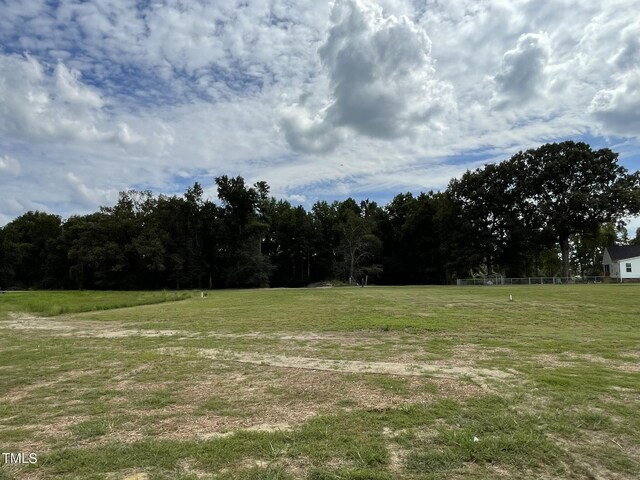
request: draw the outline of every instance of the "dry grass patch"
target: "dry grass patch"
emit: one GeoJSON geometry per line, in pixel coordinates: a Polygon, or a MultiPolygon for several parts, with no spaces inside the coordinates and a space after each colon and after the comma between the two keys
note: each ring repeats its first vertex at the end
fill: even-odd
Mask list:
{"type": "MultiPolygon", "coordinates": [[[[281,355],[260,354],[256,353],[217,349],[196,349],[197,354],[214,360],[272,366],[286,368],[354,373],[374,373],[407,376],[421,376],[427,374],[442,377],[456,378],[469,377],[486,386],[486,379],[497,380],[511,379],[516,372],[488,368],[474,367],[460,362],[436,361],[427,363],[383,362],[348,360],[339,360],[281,355]]],[[[171,355],[192,354],[195,349],[187,349],[179,347],[165,347],[159,351],[171,355]]]]}

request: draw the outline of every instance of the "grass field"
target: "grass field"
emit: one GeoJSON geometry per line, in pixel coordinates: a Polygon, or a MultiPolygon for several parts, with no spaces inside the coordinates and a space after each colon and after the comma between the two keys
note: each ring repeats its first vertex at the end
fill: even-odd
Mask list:
{"type": "Polygon", "coordinates": [[[205,299],[197,293],[139,292],[34,292],[0,294],[0,451],[37,455],[37,463],[13,464],[0,457],[0,480],[15,479],[360,479],[556,479],[638,479],[640,470],[640,285],[567,285],[563,286],[350,288],[281,290],[211,291],[205,299]]]}

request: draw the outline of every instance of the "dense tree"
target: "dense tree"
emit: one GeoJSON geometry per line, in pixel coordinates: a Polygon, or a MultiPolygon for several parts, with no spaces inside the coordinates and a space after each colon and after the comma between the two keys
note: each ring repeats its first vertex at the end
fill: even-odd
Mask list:
{"type": "Polygon", "coordinates": [[[521,180],[522,174],[512,162],[504,162],[496,165],[491,164],[471,172],[467,172],[458,180],[454,179],[450,182],[448,191],[460,216],[460,227],[472,251],[467,253],[472,259],[471,264],[476,268],[483,264],[487,273],[503,270],[510,276],[520,276],[525,273],[527,252],[541,244],[540,230],[535,223],[535,217],[531,215],[530,209],[522,192],[521,180]]]}
{"type": "MultiPolygon", "coordinates": [[[[443,229],[450,219],[448,210],[449,205],[442,194],[429,193],[421,194],[416,198],[410,193],[397,195],[385,208],[386,215],[380,223],[381,236],[384,250],[384,269],[383,280],[391,284],[424,283],[444,283],[451,277],[451,266],[447,261],[447,250],[451,248],[450,240],[455,236],[453,231],[445,233],[443,229]]],[[[457,250],[454,255],[458,255],[457,250]]]]}
{"type": "Polygon", "coordinates": [[[339,203],[337,201],[330,204],[325,201],[318,201],[312,207],[311,213],[312,223],[311,248],[314,268],[312,270],[312,280],[325,280],[339,277],[338,255],[339,243],[340,241],[337,226],[339,219],[338,209],[339,203]]]}
{"type": "Polygon", "coordinates": [[[617,163],[617,154],[605,149],[594,151],[584,143],[565,142],[558,144],[549,144],[514,155],[510,160],[467,173],[459,180],[452,180],[448,189],[461,213],[462,226],[475,234],[467,236],[478,252],[482,252],[482,260],[488,271],[502,267],[510,277],[532,270],[532,260],[557,244],[562,254],[561,276],[569,276],[570,240],[575,234],[583,238],[594,237],[602,224],[620,222],[623,217],[640,212],[639,192],[640,178],[637,172],[631,175],[617,163]]]}
{"type": "Polygon", "coordinates": [[[572,250],[571,261],[574,271],[580,274],[589,276],[602,274],[602,263],[604,247],[616,244],[618,237],[618,230],[615,224],[611,223],[607,223],[600,226],[597,232],[592,232],[589,234],[576,234],[569,240],[573,247],[572,250]]]}
{"type": "Polygon", "coordinates": [[[313,236],[313,225],[311,216],[301,206],[293,207],[289,202],[272,199],[268,207],[268,213],[270,229],[263,251],[271,260],[273,268],[270,284],[289,287],[306,285],[311,282],[312,262],[313,252],[312,248],[313,236]]]}
{"type": "Polygon", "coordinates": [[[602,224],[620,222],[623,217],[640,212],[639,192],[640,178],[637,172],[630,175],[624,167],[618,165],[618,155],[607,148],[594,151],[586,143],[566,142],[549,144],[514,155],[508,163],[513,165],[517,180],[516,194],[524,199],[521,215],[532,220],[532,226],[554,237],[562,252],[562,276],[569,276],[570,237],[576,234],[588,236],[596,233],[602,224]]]}
{"type": "Polygon", "coordinates": [[[53,242],[61,235],[61,217],[37,211],[35,212],[30,211],[15,219],[4,227],[0,236],[0,285],[4,285],[51,287],[57,286],[55,280],[47,276],[47,263],[53,247],[53,242]]]}
{"type": "Polygon", "coordinates": [[[414,279],[413,283],[443,283],[446,278],[445,258],[441,247],[447,242],[446,233],[441,230],[440,222],[441,218],[438,214],[438,209],[442,206],[433,192],[418,194],[406,220],[404,226],[404,243],[411,254],[410,258],[405,257],[409,264],[413,264],[414,279]]]}
{"type": "Polygon", "coordinates": [[[112,278],[112,273],[118,269],[118,265],[122,265],[123,259],[117,243],[113,239],[116,233],[110,230],[106,213],[101,212],[89,215],[72,217],[65,222],[64,235],[64,240],[67,245],[70,263],[69,276],[79,289],[88,288],[107,288],[112,287],[112,281],[117,281],[117,278],[112,278]]]}
{"type": "Polygon", "coordinates": [[[340,241],[339,247],[341,251],[343,270],[350,284],[360,283],[362,277],[367,275],[380,273],[381,269],[374,261],[381,248],[381,241],[375,233],[375,222],[371,217],[363,216],[347,205],[343,210],[340,220],[336,226],[340,241]]]}
{"type": "Polygon", "coordinates": [[[268,217],[268,187],[265,182],[260,182],[252,187],[246,187],[243,177],[230,178],[226,176],[222,176],[215,179],[218,189],[218,197],[222,203],[221,224],[223,231],[221,246],[221,260],[223,264],[222,275],[227,287],[265,287],[269,285],[269,277],[271,270],[271,265],[268,257],[262,253],[262,244],[266,238],[269,227],[267,223],[268,217]]]}
{"type": "Polygon", "coordinates": [[[391,284],[418,283],[413,267],[416,265],[413,259],[416,253],[414,247],[407,238],[405,225],[415,204],[413,194],[409,193],[396,195],[384,209],[385,215],[379,225],[380,235],[383,247],[383,261],[384,273],[383,277],[386,282],[391,284]]]}
{"type": "Polygon", "coordinates": [[[73,216],[63,222],[59,217],[39,212],[28,212],[0,229],[0,286],[23,288],[85,288],[118,289],[302,286],[325,280],[359,281],[368,274],[375,283],[397,284],[448,283],[477,273],[500,273],[511,276],[568,274],[569,264],[581,276],[600,272],[603,247],[615,243],[640,243],[640,232],[629,241],[621,218],[640,212],[640,182],[638,172],[631,174],[617,164],[617,155],[606,149],[594,151],[586,144],[566,142],[521,152],[502,163],[484,166],[451,181],[446,191],[398,195],[383,208],[371,200],[317,201],[310,210],[271,197],[265,181],[248,186],[242,177],[216,177],[218,203],[205,198],[202,186],[197,182],[181,196],[154,196],[150,191],[123,191],[115,204],[88,215],[73,216]]]}

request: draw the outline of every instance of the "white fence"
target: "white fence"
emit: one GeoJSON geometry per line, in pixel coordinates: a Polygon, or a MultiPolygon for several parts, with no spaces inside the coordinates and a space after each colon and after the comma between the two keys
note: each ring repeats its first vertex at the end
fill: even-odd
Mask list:
{"type": "Polygon", "coordinates": [[[457,279],[457,286],[475,286],[483,285],[487,286],[504,285],[518,285],[573,284],[597,284],[603,282],[603,277],[599,276],[569,277],[535,277],[509,278],[498,276],[491,276],[489,277],[483,277],[467,279],[457,279]]]}

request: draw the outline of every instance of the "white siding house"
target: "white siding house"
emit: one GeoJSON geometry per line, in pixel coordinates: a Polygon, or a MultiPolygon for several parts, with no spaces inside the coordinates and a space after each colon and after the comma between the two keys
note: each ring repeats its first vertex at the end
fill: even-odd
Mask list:
{"type": "Polygon", "coordinates": [[[603,260],[604,275],[621,282],[634,280],[640,282],[640,246],[612,246],[605,248],[603,260]]]}

